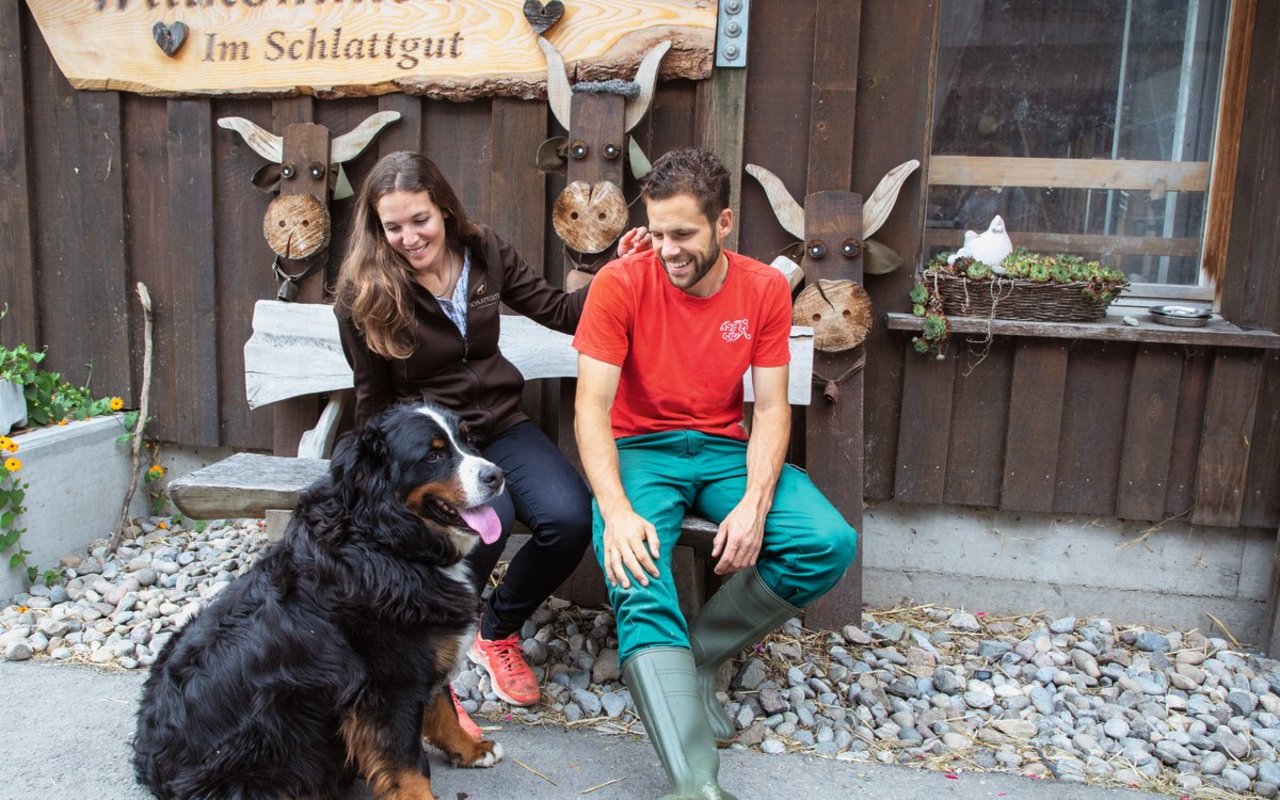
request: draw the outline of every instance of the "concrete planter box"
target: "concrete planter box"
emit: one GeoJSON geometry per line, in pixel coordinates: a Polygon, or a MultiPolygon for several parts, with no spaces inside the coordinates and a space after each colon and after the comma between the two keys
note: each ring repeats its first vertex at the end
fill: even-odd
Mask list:
{"type": "Polygon", "coordinates": [[[0,435],[7,435],[13,428],[25,425],[27,419],[26,410],[26,403],[22,386],[11,381],[0,381],[0,435]]]}
{"type": "MultiPolygon", "coordinates": [[[[115,530],[130,477],[130,446],[116,440],[124,431],[118,414],[35,430],[12,437],[20,446],[16,455],[24,465],[18,476],[28,486],[25,503],[27,510],[17,523],[26,530],[21,545],[32,552],[27,561],[42,570],[56,567],[61,556],[84,549],[94,539],[109,535],[115,530]]],[[[24,571],[8,567],[8,552],[0,562],[0,601],[30,588],[24,571]]],[[[130,514],[143,517],[147,512],[146,494],[140,483],[130,507],[130,514]]]]}

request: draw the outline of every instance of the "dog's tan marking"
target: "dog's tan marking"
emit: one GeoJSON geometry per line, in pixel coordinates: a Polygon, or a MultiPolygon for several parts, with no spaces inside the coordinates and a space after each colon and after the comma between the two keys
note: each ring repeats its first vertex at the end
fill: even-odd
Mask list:
{"type": "Polygon", "coordinates": [[[447,637],[441,637],[438,641],[438,646],[435,657],[435,665],[438,671],[447,675],[453,674],[461,662],[462,644],[459,640],[447,637]]]}
{"type": "Polygon", "coordinates": [[[474,767],[490,767],[501,759],[502,749],[490,741],[476,741],[461,729],[456,712],[446,690],[443,686],[435,699],[425,710],[422,722],[422,735],[438,748],[448,755],[453,766],[474,767]]]}
{"type": "Polygon", "coordinates": [[[436,481],[420,485],[410,490],[406,498],[406,504],[409,508],[417,510],[423,509],[428,503],[437,498],[455,507],[467,505],[465,492],[459,480],[454,476],[447,480],[441,481],[436,481]]]}
{"type": "Polygon", "coordinates": [[[373,721],[353,713],[348,715],[342,725],[342,734],[346,744],[349,762],[354,762],[369,785],[375,798],[379,800],[434,800],[430,780],[419,772],[416,764],[399,763],[388,755],[385,743],[386,730],[373,721]]]}

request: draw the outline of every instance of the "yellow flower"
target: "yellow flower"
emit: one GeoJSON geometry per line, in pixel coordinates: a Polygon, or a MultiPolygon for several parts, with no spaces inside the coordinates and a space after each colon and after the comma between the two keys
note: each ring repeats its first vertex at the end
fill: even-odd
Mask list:
{"type": "Polygon", "coordinates": [[[168,530],[169,526],[167,522],[162,521],[157,523],[157,527],[161,529],[168,530]]]}
{"type": "Polygon", "coordinates": [[[147,471],[144,477],[146,482],[152,482],[160,479],[165,473],[164,468],[160,465],[156,464],[151,466],[147,471]]]}
{"type": "Polygon", "coordinates": [[[22,466],[22,462],[18,459],[14,457],[10,457],[4,461],[5,469],[10,473],[15,473],[21,470],[22,466]]]}
{"type": "Polygon", "coordinates": [[[122,398],[118,397],[112,397],[109,403],[109,407],[111,411],[120,411],[124,406],[124,402],[122,398]]]}
{"type": "Polygon", "coordinates": [[[7,436],[0,436],[0,450],[6,451],[12,453],[18,451],[18,444],[7,436]]]}
{"type": "Polygon", "coordinates": [[[65,417],[61,419],[57,422],[58,427],[59,426],[63,426],[67,425],[69,421],[68,418],[65,417]]]}

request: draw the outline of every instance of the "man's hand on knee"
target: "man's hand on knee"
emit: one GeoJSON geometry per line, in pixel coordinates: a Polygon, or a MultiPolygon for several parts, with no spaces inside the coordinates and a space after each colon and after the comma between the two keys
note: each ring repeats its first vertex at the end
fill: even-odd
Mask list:
{"type": "Polygon", "coordinates": [[[632,575],[641,586],[649,586],[649,576],[658,577],[659,572],[655,562],[659,557],[659,539],[654,526],[631,509],[604,517],[605,527],[603,535],[604,553],[603,557],[605,576],[610,585],[630,589],[632,575]]]}
{"type": "Polygon", "coordinates": [[[739,503],[721,523],[713,543],[712,557],[718,559],[713,571],[719,575],[726,575],[754,565],[758,559],[762,544],[763,536],[764,514],[759,513],[750,506],[739,503]]]}

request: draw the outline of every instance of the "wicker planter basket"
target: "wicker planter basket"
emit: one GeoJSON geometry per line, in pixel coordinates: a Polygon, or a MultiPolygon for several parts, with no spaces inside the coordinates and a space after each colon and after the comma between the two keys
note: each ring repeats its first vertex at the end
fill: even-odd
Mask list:
{"type": "Polygon", "coordinates": [[[1058,322],[1093,322],[1103,318],[1111,301],[1099,302],[1084,291],[1090,284],[1084,281],[1067,283],[1035,282],[1027,279],[996,276],[980,280],[957,276],[941,270],[927,272],[923,281],[941,297],[945,313],[950,316],[1058,322]]]}

